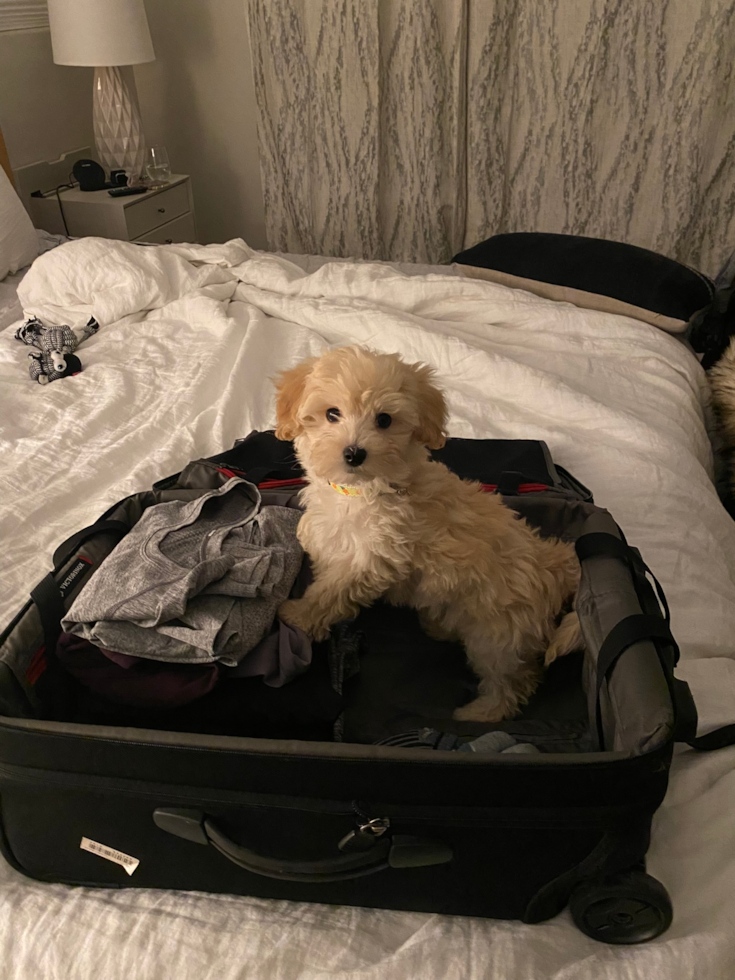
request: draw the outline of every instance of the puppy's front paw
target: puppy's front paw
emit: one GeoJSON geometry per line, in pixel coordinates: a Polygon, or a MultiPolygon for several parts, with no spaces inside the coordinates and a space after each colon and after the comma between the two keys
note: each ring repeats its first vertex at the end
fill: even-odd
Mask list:
{"type": "Polygon", "coordinates": [[[316,642],[320,642],[326,640],[330,633],[329,625],[327,626],[322,623],[315,623],[308,632],[312,640],[316,642]]]}
{"type": "Polygon", "coordinates": [[[278,617],[289,625],[299,628],[317,642],[326,639],[329,633],[329,627],[315,615],[312,606],[302,598],[295,600],[286,600],[278,609],[278,617]]]}

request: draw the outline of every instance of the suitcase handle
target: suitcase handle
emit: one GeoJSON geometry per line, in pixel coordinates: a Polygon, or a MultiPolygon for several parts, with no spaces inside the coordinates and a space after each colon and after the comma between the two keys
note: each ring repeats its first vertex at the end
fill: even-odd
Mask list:
{"type": "Polygon", "coordinates": [[[405,835],[377,838],[374,846],[369,850],[310,861],[282,859],[264,856],[232,841],[219,829],[214,821],[201,811],[193,810],[158,808],[152,813],[155,824],[164,831],[200,844],[210,844],[232,862],[250,873],[281,880],[309,883],[323,883],[343,881],[365,876],[391,868],[423,867],[448,863],[453,857],[452,849],[441,842],[405,835]]]}

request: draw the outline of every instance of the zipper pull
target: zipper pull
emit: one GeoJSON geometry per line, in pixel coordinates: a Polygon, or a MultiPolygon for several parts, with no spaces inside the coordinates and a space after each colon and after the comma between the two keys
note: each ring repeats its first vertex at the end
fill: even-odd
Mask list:
{"type": "Polygon", "coordinates": [[[373,847],[376,843],[390,828],[390,819],[386,817],[378,817],[370,818],[357,804],[352,803],[358,819],[357,828],[351,831],[339,841],[338,848],[343,852],[366,851],[373,847]]]}

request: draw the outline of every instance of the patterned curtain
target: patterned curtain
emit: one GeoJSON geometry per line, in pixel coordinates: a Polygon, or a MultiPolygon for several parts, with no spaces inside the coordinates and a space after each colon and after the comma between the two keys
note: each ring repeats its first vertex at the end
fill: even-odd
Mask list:
{"type": "Polygon", "coordinates": [[[731,0],[248,0],[268,241],[276,250],[421,262],[445,262],[456,252],[494,234],[511,231],[563,232],[625,241],[662,252],[713,275],[735,247],[735,3],[731,0]]]}

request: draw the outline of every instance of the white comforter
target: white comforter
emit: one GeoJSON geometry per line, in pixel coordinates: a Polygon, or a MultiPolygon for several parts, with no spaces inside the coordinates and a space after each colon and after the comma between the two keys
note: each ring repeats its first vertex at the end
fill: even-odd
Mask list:
{"type": "MultiPolygon", "coordinates": [[[[84,373],[43,388],[29,381],[24,348],[13,339],[13,327],[0,334],[1,515],[2,567],[0,626],[7,622],[47,566],[56,543],[93,520],[114,500],[180,468],[189,459],[218,452],[252,429],[273,425],[273,373],[329,346],[358,342],[434,365],[449,397],[451,435],[470,437],[521,437],[546,439],[555,459],[593,489],[598,504],[608,507],[661,580],[672,607],[672,626],[683,650],[679,674],[691,681],[701,711],[700,731],[735,720],[735,526],[717,499],[711,480],[711,457],[704,421],[705,378],[695,358],[678,340],[638,321],[546,301],[520,291],[459,277],[455,270],[344,262],[295,262],[250,250],[240,240],[221,246],[143,247],[85,238],[40,256],[18,290],[25,311],[51,322],[80,326],[94,314],[102,329],[79,349],[84,373]]],[[[732,923],[735,906],[735,747],[704,756],[682,749],[675,761],[669,793],[655,820],[648,867],[671,892],[676,918],[666,936],[640,947],[614,948],[595,943],[576,930],[566,912],[544,926],[201,895],[128,889],[117,893],[36,884],[3,865],[0,871],[0,975],[11,980],[154,980],[359,978],[363,980],[501,980],[617,978],[674,980],[735,977],[732,923]]]]}

